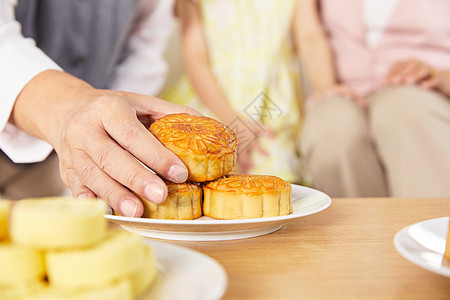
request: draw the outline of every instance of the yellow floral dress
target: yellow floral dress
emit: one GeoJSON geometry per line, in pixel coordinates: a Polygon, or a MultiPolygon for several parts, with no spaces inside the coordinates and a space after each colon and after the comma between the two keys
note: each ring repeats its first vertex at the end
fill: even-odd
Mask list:
{"type": "MultiPolygon", "coordinates": [[[[276,135],[275,139],[260,138],[261,145],[271,155],[267,157],[257,151],[253,153],[252,159],[255,166],[249,173],[275,175],[293,183],[303,183],[296,143],[301,125],[301,92],[298,65],[291,38],[291,30],[296,0],[198,0],[198,4],[201,12],[204,35],[208,49],[211,68],[218,83],[232,107],[245,118],[260,122],[276,135]]],[[[187,77],[183,76],[177,84],[163,92],[160,97],[168,101],[192,107],[209,116],[215,117],[199,100],[187,77]]],[[[233,129],[236,124],[227,124],[233,129]]],[[[237,119],[232,123],[241,121],[237,119]]]]}

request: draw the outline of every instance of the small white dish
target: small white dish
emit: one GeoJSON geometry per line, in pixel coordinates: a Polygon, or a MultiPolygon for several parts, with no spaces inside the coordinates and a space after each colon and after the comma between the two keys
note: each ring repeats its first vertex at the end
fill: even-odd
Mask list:
{"type": "Polygon", "coordinates": [[[329,207],[331,203],[330,197],[324,193],[314,189],[292,184],[292,191],[293,213],[289,215],[283,216],[263,218],[227,220],[219,220],[203,216],[194,220],[172,220],[141,218],[135,218],[110,215],[105,215],[106,218],[117,223],[126,230],[148,237],[162,239],[190,241],[214,241],[240,239],[254,237],[271,233],[280,229],[291,220],[317,213],[329,207]]]}
{"type": "Polygon", "coordinates": [[[450,262],[444,259],[444,255],[448,231],[449,221],[449,217],[442,217],[413,224],[404,228],[397,233],[394,239],[394,245],[398,252],[409,261],[425,269],[438,274],[450,277],[450,262]]]}
{"type": "Polygon", "coordinates": [[[137,300],[215,300],[220,299],[224,294],[228,283],[226,272],[220,264],[210,257],[196,251],[182,247],[160,242],[145,240],[154,250],[158,271],[158,276],[156,280],[149,289],[150,290],[137,300]]]}

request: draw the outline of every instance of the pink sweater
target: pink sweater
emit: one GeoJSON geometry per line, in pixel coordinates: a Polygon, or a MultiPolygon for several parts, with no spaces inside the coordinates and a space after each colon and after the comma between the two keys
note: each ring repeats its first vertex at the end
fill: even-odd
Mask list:
{"type": "Polygon", "coordinates": [[[328,33],[336,64],[336,69],[340,83],[348,86],[357,92],[366,95],[380,87],[381,81],[394,63],[411,59],[416,59],[424,62],[435,68],[443,70],[450,70],[450,0],[400,0],[394,10],[379,42],[373,49],[367,46],[365,38],[365,28],[363,17],[364,0],[321,0],[322,18],[328,33]]]}

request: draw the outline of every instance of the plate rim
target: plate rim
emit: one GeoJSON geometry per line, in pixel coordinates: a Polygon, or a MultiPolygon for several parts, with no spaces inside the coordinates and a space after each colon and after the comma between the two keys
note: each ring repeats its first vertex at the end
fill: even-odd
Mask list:
{"type": "MultiPolygon", "coordinates": [[[[182,246],[173,244],[166,242],[153,240],[144,238],[143,241],[145,244],[151,246],[154,252],[167,250],[168,248],[179,253],[179,252],[183,252],[188,254],[191,256],[195,256],[202,259],[215,268],[221,273],[220,278],[216,277],[214,278],[218,278],[217,295],[210,295],[215,297],[211,299],[219,299],[224,296],[229,284],[229,280],[228,275],[226,270],[222,264],[212,257],[199,251],[182,246]],[[159,249],[155,251],[155,247],[159,249]]],[[[157,264],[161,262],[158,262],[157,254],[155,254],[155,260],[157,264]]],[[[147,293],[151,292],[150,289],[147,293]]]]}
{"type": "MultiPolygon", "coordinates": [[[[401,241],[401,238],[404,237],[414,242],[415,244],[420,245],[408,232],[411,227],[416,226],[428,222],[444,220],[445,219],[450,220],[448,215],[444,217],[441,217],[430,219],[425,220],[411,224],[405,227],[398,231],[394,237],[394,246],[399,253],[399,254],[412,263],[422,268],[432,272],[443,276],[450,277],[450,266],[445,266],[437,267],[428,263],[426,260],[419,258],[415,255],[408,251],[404,245],[401,241]]],[[[428,249],[428,252],[444,256],[443,255],[430,249],[428,249]]]]}
{"type": "Polygon", "coordinates": [[[177,232],[179,231],[170,232],[158,230],[141,230],[130,227],[132,226],[120,225],[123,229],[131,232],[136,233],[142,236],[154,239],[178,241],[197,242],[209,242],[226,241],[258,237],[272,233],[282,229],[284,226],[284,224],[281,225],[277,225],[267,228],[248,230],[239,230],[224,232],[225,231],[216,232],[218,231],[204,232],[177,232]]]}
{"type": "Polygon", "coordinates": [[[314,214],[327,209],[332,203],[330,196],[318,190],[309,187],[293,184],[291,184],[292,190],[297,189],[305,190],[305,192],[319,194],[324,197],[325,203],[319,208],[303,213],[291,214],[283,216],[269,217],[248,219],[216,220],[200,220],[196,219],[192,220],[174,220],[162,219],[140,218],[126,217],[109,214],[105,214],[104,217],[109,220],[131,223],[142,223],[153,224],[176,225],[220,225],[218,224],[228,225],[254,223],[262,223],[278,221],[285,221],[314,214]]]}

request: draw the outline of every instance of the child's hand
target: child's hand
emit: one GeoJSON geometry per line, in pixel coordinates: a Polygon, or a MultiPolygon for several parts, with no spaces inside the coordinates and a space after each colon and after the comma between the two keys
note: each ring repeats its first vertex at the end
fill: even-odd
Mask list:
{"type": "Polygon", "coordinates": [[[238,168],[241,173],[247,173],[254,165],[251,158],[254,151],[258,151],[267,157],[269,155],[267,151],[261,146],[259,139],[262,135],[269,138],[274,138],[274,133],[272,132],[261,124],[251,120],[241,118],[239,124],[237,124],[236,133],[238,141],[238,153],[237,158],[238,168]]]}
{"type": "Polygon", "coordinates": [[[309,100],[308,100],[305,108],[307,112],[313,105],[327,97],[336,96],[341,96],[352,100],[359,105],[362,109],[366,109],[368,106],[367,101],[360,95],[354,92],[349,88],[343,85],[334,85],[325,89],[315,92],[309,100]]]}

